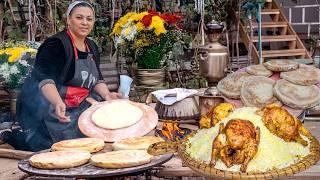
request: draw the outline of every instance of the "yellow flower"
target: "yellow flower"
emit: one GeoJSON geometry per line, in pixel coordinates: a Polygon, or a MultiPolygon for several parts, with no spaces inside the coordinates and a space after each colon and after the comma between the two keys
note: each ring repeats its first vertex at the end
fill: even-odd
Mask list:
{"type": "Polygon", "coordinates": [[[150,27],[155,29],[155,34],[158,36],[163,33],[166,33],[166,30],[164,26],[164,22],[163,19],[158,16],[153,16],[152,18],[152,22],[150,26],[150,27]]]}
{"type": "Polygon", "coordinates": [[[139,22],[136,24],[137,31],[140,31],[144,29],[144,27],[143,23],[139,22]]]}
{"type": "Polygon", "coordinates": [[[6,48],[5,51],[6,54],[10,55],[8,61],[8,62],[12,62],[10,63],[17,61],[22,55],[24,51],[25,53],[26,48],[19,47],[15,47],[13,48],[6,48]]]}
{"type": "Polygon", "coordinates": [[[149,13],[147,12],[143,12],[141,13],[130,16],[132,17],[130,18],[134,21],[138,21],[142,20],[143,17],[149,13]]]}

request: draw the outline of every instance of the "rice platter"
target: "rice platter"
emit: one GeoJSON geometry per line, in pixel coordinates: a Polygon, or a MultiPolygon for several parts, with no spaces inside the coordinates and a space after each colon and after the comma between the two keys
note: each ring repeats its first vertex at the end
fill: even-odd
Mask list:
{"type": "MultiPolygon", "coordinates": [[[[260,142],[257,153],[249,163],[247,168],[247,172],[265,172],[270,171],[276,169],[281,169],[289,166],[296,163],[301,160],[309,154],[310,154],[310,140],[305,136],[301,135],[303,139],[308,142],[308,146],[303,146],[295,142],[287,142],[275,135],[270,132],[265,126],[262,121],[262,117],[256,114],[258,108],[254,107],[243,107],[236,110],[220,122],[226,125],[229,120],[234,119],[239,119],[248,120],[253,123],[255,127],[260,127],[260,142]]],[[[198,130],[196,134],[189,138],[187,144],[186,149],[186,153],[190,155],[191,158],[210,164],[212,147],[212,143],[214,139],[218,134],[219,130],[219,124],[209,129],[204,129],[198,130]]],[[[236,172],[240,172],[240,165],[234,165],[229,168],[219,159],[215,164],[214,168],[226,171],[236,172]]]]}

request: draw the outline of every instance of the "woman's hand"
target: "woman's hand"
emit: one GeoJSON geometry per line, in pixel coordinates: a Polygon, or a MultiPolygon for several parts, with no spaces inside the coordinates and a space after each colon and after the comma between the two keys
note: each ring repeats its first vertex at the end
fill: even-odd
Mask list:
{"type": "Polygon", "coordinates": [[[65,115],[66,110],[66,106],[64,102],[63,104],[62,100],[61,102],[58,102],[55,106],[55,114],[60,122],[62,123],[66,123],[70,122],[70,117],[65,115]]]}
{"type": "Polygon", "coordinates": [[[104,98],[106,101],[112,100],[119,99],[122,97],[122,94],[117,92],[110,92],[106,94],[104,98]]]}

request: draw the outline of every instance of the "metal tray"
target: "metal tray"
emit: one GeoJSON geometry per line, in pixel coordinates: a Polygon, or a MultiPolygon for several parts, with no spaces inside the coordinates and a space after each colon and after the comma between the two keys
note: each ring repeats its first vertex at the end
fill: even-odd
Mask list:
{"type": "Polygon", "coordinates": [[[32,175],[35,175],[49,177],[47,176],[54,177],[65,177],[86,178],[90,178],[103,177],[123,175],[130,174],[147,170],[155,166],[161,165],[162,164],[170,160],[173,156],[173,154],[164,154],[166,155],[155,156],[150,163],[134,167],[127,168],[113,169],[107,169],[94,166],[91,162],[88,163],[81,166],[76,167],[67,169],[59,169],[51,170],[41,169],[35,168],[30,165],[28,161],[31,156],[22,160],[18,162],[18,168],[22,171],[32,175]]]}

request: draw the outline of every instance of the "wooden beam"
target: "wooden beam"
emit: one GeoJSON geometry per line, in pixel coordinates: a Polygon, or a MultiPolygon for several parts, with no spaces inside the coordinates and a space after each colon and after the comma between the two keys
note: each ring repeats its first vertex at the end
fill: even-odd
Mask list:
{"type": "MultiPolygon", "coordinates": [[[[290,41],[296,41],[296,36],[294,35],[282,35],[278,36],[273,35],[269,36],[262,36],[261,38],[263,43],[264,42],[275,42],[290,41]]],[[[253,38],[253,42],[258,42],[258,36],[254,36],[253,38]]]]}

